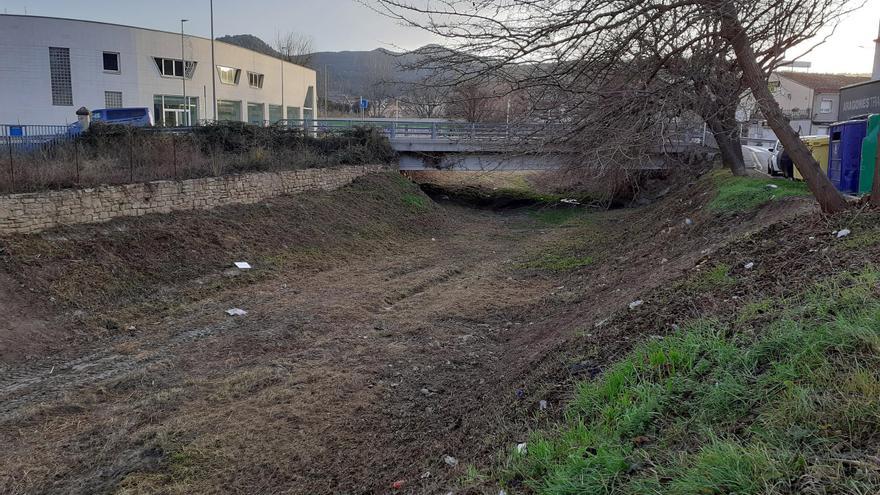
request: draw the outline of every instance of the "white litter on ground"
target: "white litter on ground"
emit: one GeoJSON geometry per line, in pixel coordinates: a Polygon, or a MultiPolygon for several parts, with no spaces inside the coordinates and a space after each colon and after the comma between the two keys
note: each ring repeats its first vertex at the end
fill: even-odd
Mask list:
{"type": "Polygon", "coordinates": [[[516,451],[517,453],[522,454],[526,452],[527,447],[527,443],[518,443],[516,447],[516,451]]]}
{"type": "Polygon", "coordinates": [[[243,316],[247,315],[247,311],[237,308],[233,308],[226,310],[226,313],[231,316],[243,316]]]}
{"type": "Polygon", "coordinates": [[[643,301],[641,300],[638,300],[634,301],[629,304],[629,308],[630,310],[634,310],[635,309],[643,304],[643,301]]]}
{"type": "Polygon", "coordinates": [[[848,229],[843,229],[839,231],[836,233],[837,238],[843,238],[849,236],[851,233],[852,232],[848,229]]]}
{"type": "Polygon", "coordinates": [[[754,262],[749,262],[744,265],[744,268],[747,270],[751,270],[753,267],[754,269],[755,264],[754,262]]]}
{"type": "Polygon", "coordinates": [[[242,262],[244,261],[240,262],[236,262],[234,263],[235,267],[241,270],[249,270],[253,267],[247,262],[242,262]]]}

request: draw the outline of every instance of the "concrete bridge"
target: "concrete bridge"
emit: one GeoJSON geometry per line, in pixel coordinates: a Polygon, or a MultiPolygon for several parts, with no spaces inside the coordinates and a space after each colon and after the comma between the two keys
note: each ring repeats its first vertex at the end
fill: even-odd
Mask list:
{"type": "MultiPolygon", "coordinates": [[[[321,119],[305,123],[316,133],[340,132],[347,129],[366,126],[379,129],[389,140],[392,146],[400,155],[400,170],[454,170],[475,171],[498,170],[547,170],[561,167],[567,155],[572,154],[572,150],[564,145],[553,143],[551,137],[558,135],[562,124],[536,124],[472,123],[431,120],[405,120],[383,119],[349,120],[345,119],[321,119]]],[[[658,146],[654,153],[659,158],[644,165],[644,169],[661,169],[663,165],[660,155],[671,153],[680,153],[707,145],[705,135],[696,134],[692,135],[683,134],[675,139],[658,146]]]]}

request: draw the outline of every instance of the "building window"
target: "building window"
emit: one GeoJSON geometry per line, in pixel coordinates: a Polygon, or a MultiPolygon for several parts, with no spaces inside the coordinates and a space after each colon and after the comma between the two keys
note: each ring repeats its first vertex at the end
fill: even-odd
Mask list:
{"type": "Polygon", "coordinates": [[[184,104],[184,99],[182,96],[170,95],[154,95],[154,117],[157,126],[174,127],[195,125],[198,121],[199,117],[198,110],[200,100],[196,97],[186,97],[187,105],[184,104]]]}
{"type": "Polygon", "coordinates": [[[274,124],[280,121],[284,120],[283,107],[279,105],[268,105],[269,113],[269,121],[274,124]]]}
{"type": "MultiPolygon", "coordinates": [[[[163,77],[173,77],[184,78],[184,61],[180,59],[173,59],[154,57],[158,70],[163,77]]],[[[192,79],[197,63],[196,61],[186,60],[186,79],[192,79]]]]}
{"type": "Polygon", "coordinates": [[[116,91],[105,91],[105,108],[121,108],[123,105],[122,96],[122,92],[116,91]]]}
{"type": "Polygon", "coordinates": [[[820,114],[827,114],[832,113],[833,105],[833,99],[829,98],[822,98],[820,101],[820,114]]]}
{"type": "Polygon", "coordinates": [[[258,73],[248,72],[249,85],[254,88],[263,88],[264,75],[258,73]]]}
{"type": "Polygon", "coordinates": [[[73,106],[70,58],[70,53],[69,48],[49,47],[50,71],[50,75],[52,98],[52,104],[55,106],[73,106]]]}
{"type": "Polygon", "coordinates": [[[103,52],[103,69],[105,72],[118,73],[120,72],[120,54],[113,52],[103,52]]]}
{"type": "Polygon", "coordinates": [[[293,107],[289,106],[287,109],[287,120],[298,120],[302,119],[300,107],[293,107]]]}
{"type": "Polygon", "coordinates": [[[247,106],[248,112],[248,123],[261,126],[265,124],[264,109],[264,105],[261,103],[253,103],[249,102],[247,106]]]}
{"type": "Polygon", "coordinates": [[[219,121],[232,121],[241,122],[242,120],[241,106],[242,102],[240,101],[218,100],[217,103],[217,115],[216,119],[219,121]]]}
{"type": "Polygon", "coordinates": [[[236,68],[221,66],[217,65],[217,69],[219,77],[221,83],[226,84],[233,85],[237,85],[239,82],[241,70],[236,68]]]}

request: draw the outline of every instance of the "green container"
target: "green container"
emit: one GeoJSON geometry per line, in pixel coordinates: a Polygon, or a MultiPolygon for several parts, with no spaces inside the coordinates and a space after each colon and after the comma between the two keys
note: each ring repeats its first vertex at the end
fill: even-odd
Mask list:
{"type": "Polygon", "coordinates": [[[868,119],[866,137],[862,140],[859,185],[859,194],[871,193],[876,162],[878,142],[878,134],[880,134],[880,114],[871,114],[868,119]]]}

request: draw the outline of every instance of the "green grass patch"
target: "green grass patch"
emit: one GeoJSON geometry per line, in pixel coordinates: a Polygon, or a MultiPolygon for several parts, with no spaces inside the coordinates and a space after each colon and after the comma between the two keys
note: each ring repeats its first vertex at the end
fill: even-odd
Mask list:
{"type": "Polygon", "coordinates": [[[843,241],[843,245],[845,248],[852,249],[860,249],[869,248],[880,244],[880,228],[877,228],[869,230],[855,233],[843,241]]]}
{"type": "Polygon", "coordinates": [[[692,278],[682,283],[685,287],[694,291],[704,292],[727,287],[735,284],[736,280],[733,276],[729,275],[730,270],[730,266],[723,263],[715,264],[711,269],[701,271],[692,278]]]}
{"type": "Polygon", "coordinates": [[[584,210],[577,208],[544,208],[529,212],[529,216],[539,223],[550,226],[559,226],[577,220],[581,220],[585,219],[585,215],[584,210]]]}
{"type": "Polygon", "coordinates": [[[587,266],[591,265],[594,261],[591,256],[559,255],[559,254],[546,253],[535,259],[519,264],[519,268],[534,269],[552,271],[565,271],[587,266]]]}
{"type": "Polygon", "coordinates": [[[502,481],[543,494],[697,494],[878,493],[880,489],[880,466],[863,460],[880,446],[880,303],[877,291],[880,272],[872,269],[861,273],[841,275],[779,305],[757,301],[744,317],[771,314],[761,331],[746,335],[709,318],[692,322],[673,335],[644,343],[594,381],[581,382],[557,427],[531,435],[526,454],[512,453],[502,481]]]}
{"type": "Polygon", "coordinates": [[[402,199],[403,203],[413,209],[418,210],[422,210],[427,209],[427,199],[424,195],[408,194],[403,194],[402,199]]]}
{"type": "Polygon", "coordinates": [[[712,174],[711,178],[717,189],[717,195],[709,204],[709,209],[714,212],[721,213],[737,213],[755,209],[777,199],[800,196],[810,196],[811,194],[805,183],[779,179],[769,179],[749,177],[735,177],[726,171],[720,171],[712,174]],[[776,185],[775,189],[767,186],[776,185]]]}

